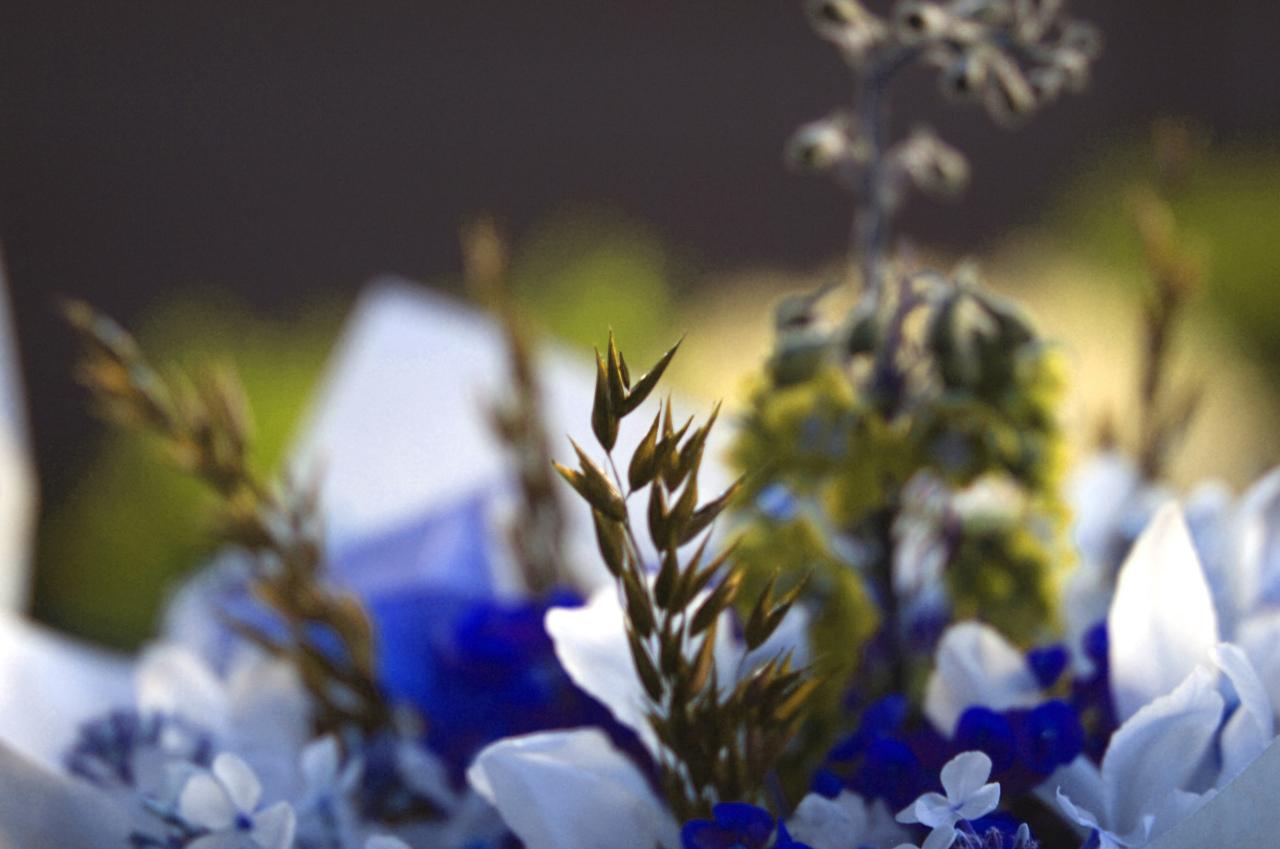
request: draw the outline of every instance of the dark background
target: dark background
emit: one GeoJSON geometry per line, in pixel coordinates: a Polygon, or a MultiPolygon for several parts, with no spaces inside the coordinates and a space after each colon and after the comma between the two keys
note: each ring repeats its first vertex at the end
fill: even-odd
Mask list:
{"type": "MultiPolygon", "coordinates": [[[[126,322],[173,287],[213,283],[239,293],[258,309],[286,317],[313,291],[351,292],[383,270],[424,278],[455,272],[457,222],[477,210],[495,211],[516,234],[558,208],[579,201],[607,204],[649,223],[708,268],[810,263],[841,250],[848,204],[823,183],[798,179],[781,168],[780,148],[794,126],[824,113],[849,93],[841,63],[810,31],[793,0],[594,0],[419,2],[3,2],[0,26],[0,224],[31,404],[32,427],[46,493],[73,475],[86,435],[94,431],[68,381],[69,341],[50,307],[56,294],[84,295],[126,322]]],[[[1048,188],[1106,139],[1145,132],[1153,116],[1192,116],[1226,139],[1280,130],[1280,94],[1274,58],[1280,3],[1189,0],[1075,0],[1075,12],[1102,25],[1108,45],[1089,97],[1060,103],[1017,134],[993,133],[978,112],[945,112],[942,130],[974,157],[976,180],[962,209],[917,209],[913,226],[930,239],[975,245],[1033,217],[1048,188]]],[[[934,96],[922,80],[907,92],[903,121],[934,96]]]]}

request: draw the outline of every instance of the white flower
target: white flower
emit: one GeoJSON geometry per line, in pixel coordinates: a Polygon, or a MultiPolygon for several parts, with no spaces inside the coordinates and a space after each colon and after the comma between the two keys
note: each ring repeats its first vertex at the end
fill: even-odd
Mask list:
{"type": "Polygon", "coordinates": [[[364,849],[410,849],[409,845],[397,838],[383,835],[369,837],[364,846],[364,849]]]}
{"type": "Polygon", "coordinates": [[[361,776],[361,765],[353,760],[343,764],[337,740],[330,735],[311,742],[302,752],[300,762],[304,791],[295,806],[299,842],[303,845],[328,846],[356,846],[357,818],[353,803],[353,795],[361,776]]]}
{"type": "Polygon", "coordinates": [[[1122,723],[1155,699],[1172,691],[1197,667],[1210,665],[1213,648],[1219,641],[1217,618],[1208,585],[1192,540],[1180,509],[1172,502],[1162,507],[1137,541],[1121,569],[1107,620],[1112,692],[1118,718],[1122,723]]]}
{"type": "Polygon", "coordinates": [[[482,750],[467,774],[474,789],[497,808],[504,821],[529,849],[597,849],[605,845],[617,849],[674,849],[680,844],[675,820],[656,796],[645,775],[596,728],[534,734],[499,741],[482,750]]]}
{"type": "Polygon", "coordinates": [[[125,811],[97,788],[35,763],[0,743],[0,846],[9,849],[33,849],[37,847],[56,847],[60,849],[100,849],[105,846],[122,847],[127,845],[130,823],[125,811]]]}
{"type": "Polygon", "coordinates": [[[844,790],[835,800],[816,794],[807,795],[787,820],[788,829],[794,839],[814,849],[845,849],[864,846],[896,846],[907,836],[906,831],[896,821],[883,800],[867,803],[860,795],[844,790]]]}
{"type": "Polygon", "coordinates": [[[248,648],[235,655],[224,678],[192,651],[178,645],[160,644],[145,650],[135,672],[138,710],[181,717],[212,734],[218,751],[231,751],[248,762],[272,796],[289,797],[297,794],[298,756],[310,737],[310,702],[293,665],[248,648]]]}
{"type": "Polygon", "coordinates": [[[256,849],[287,849],[292,845],[296,823],[293,808],[286,802],[280,802],[259,811],[258,807],[262,794],[262,786],[250,767],[238,757],[225,753],[216,757],[210,770],[195,773],[187,781],[178,799],[178,814],[189,825],[209,832],[190,844],[189,849],[241,849],[247,835],[256,849]]]}
{"type": "Polygon", "coordinates": [[[1140,709],[1113,734],[1099,771],[1083,756],[1055,775],[1057,801],[1070,820],[1098,832],[1102,849],[1142,846],[1200,807],[1206,797],[1185,790],[1211,747],[1222,716],[1223,700],[1217,690],[1214,677],[1207,669],[1199,668],[1174,690],[1140,709]]]}
{"type": "Polygon", "coordinates": [[[976,622],[961,622],[949,628],[940,640],[936,655],[936,665],[927,682],[923,711],[937,729],[947,735],[952,735],[963,712],[974,705],[997,711],[1034,706],[1042,700],[1041,688],[1022,654],[990,626],[976,622]]]}
{"type": "Polygon", "coordinates": [[[930,827],[932,831],[921,849],[948,849],[954,841],[957,822],[977,820],[995,810],[1000,800],[1000,784],[988,782],[992,766],[990,758],[982,752],[970,751],[956,756],[942,768],[940,775],[945,794],[926,793],[897,815],[898,822],[910,824],[918,823],[930,827]]]}

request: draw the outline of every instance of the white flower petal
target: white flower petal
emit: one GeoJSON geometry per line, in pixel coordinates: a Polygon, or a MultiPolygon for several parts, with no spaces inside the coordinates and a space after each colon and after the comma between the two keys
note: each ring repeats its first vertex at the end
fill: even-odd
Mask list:
{"type": "Polygon", "coordinates": [[[326,736],[307,745],[300,756],[300,766],[308,792],[319,793],[333,786],[337,780],[340,761],[339,744],[333,735],[326,736]]]}
{"type": "Polygon", "coordinates": [[[128,846],[129,821],[120,807],[94,787],[43,767],[0,743],[0,839],[0,846],[9,849],[39,849],[46,846],[55,849],[96,849],[128,846]]]}
{"type": "Polygon", "coordinates": [[[1256,609],[1261,601],[1280,592],[1280,468],[1276,468],[1256,482],[1242,498],[1236,512],[1231,534],[1235,545],[1233,568],[1229,574],[1234,602],[1237,610],[1244,614],[1256,609]]]}
{"type": "Polygon", "coordinates": [[[1072,508],[1074,539],[1086,562],[1105,566],[1112,556],[1119,524],[1141,488],[1142,479],[1138,469],[1128,456],[1119,452],[1103,452],[1089,457],[1079,464],[1067,481],[1066,496],[1072,508]]]}
{"type": "Polygon", "coordinates": [[[1062,795],[1068,797],[1074,808],[1095,813],[1100,816],[1107,811],[1106,790],[1099,769],[1086,757],[1081,755],[1070,763],[1058,769],[1036,789],[1036,795],[1048,806],[1055,804],[1062,795]]]}
{"type": "Polygon", "coordinates": [[[191,776],[184,785],[178,800],[178,810],[181,817],[189,823],[214,831],[219,831],[230,827],[235,821],[238,812],[222,783],[208,772],[200,772],[191,776]]]}
{"type": "Polygon", "coordinates": [[[1199,667],[1168,695],[1161,697],[1138,711],[1114,733],[1103,759],[1101,773],[1109,798],[1104,823],[1113,834],[1125,834],[1137,830],[1145,816],[1151,816],[1171,793],[1183,787],[1196,771],[1214,739],[1225,704],[1216,687],[1214,675],[1199,667]]]}
{"type": "Polygon", "coordinates": [[[1258,672],[1268,693],[1269,699],[1273,706],[1280,708],[1280,610],[1270,610],[1251,617],[1242,623],[1238,629],[1234,642],[1246,653],[1252,665],[1258,672]]]}
{"type": "Polygon", "coordinates": [[[239,757],[230,753],[222,753],[215,758],[212,765],[212,772],[225,788],[227,796],[238,811],[248,813],[255,810],[262,794],[262,787],[252,768],[239,757]]]}
{"type": "Polygon", "coordinates": [[[409,845],[397,838],[389,836],[379,835],[368,838],[363,849],[410,849],[409,845]]]}
{"type": "Polygon", "coordinates": [[[1022,654],[990,626],[976,622],[962,622],[948,629],[939,643],[935,668],[928,681],[924,706],[925,714],[938,730],[948,735],[952,734],[962,713],[971,706],[984,706],[997,711],[1034,705],[1040,700],[1040,689],[1022,654]]]}
{"type": "Polygon", "coordinates": [[[505,822],[529,849],[654,849],[655,845],[674,848],[680,844],[676,824],[654,793],[644,775],[595,728],[571,731],[542,733],[499,741],[480,752],[467,775],[473,788],[496,807],[505,822]]]}
{"type": "Polygon", "coordinates": [[[970,751],[959,754],[945,764],[940,773],[941,782],[949,800],[952,804],[961,803],[984,786],[990,776],[992,765],[990,758],[985,753],[978,751],[970,751]]]}
{"type": "Polygon", "coordinates": [[[967,797],[957,812],[960,818],[964,820],[974,820],[982,817],[994,811],[1000,802],[1001,788],[998,783],[990,783],[983,786],[967,797]]]}
{"type": "Polygon", "coordinates": [[[1268,694],[1258,674],[1243,651],[1235,645],[1224,643],[1214,649],[1214,661],[1230,680],[1240,702],[1221,732],[1220,743],[1223,763],[1219,787],[1234,778],[1254,759],[1262,753],[1275,737],[1275,716],[1268,694]]]}
{"type": "Polygon", "coordinates": [[[229,728],[229,702],[222,683],[214,671],[197,655],[187,648],[172,644],[162,644],[147,649],[141,657],[135,675],[138,709],[145,711],[152,711],[180,716],[217,734],[225,733],[229,728]]]}
{"type": "Polygon", "coordinates": [[[1056,791],[1056,800],[1068,819],[1077,824],[1089,830],[1103,830],[1098,813],[1081,805],[1077,805],[1063,788],[1059,787],[1056,791]]]}
{"type": "Polygon", "coordinates": [[[951,805],[948,799],[940,794],[931,792],[922,795],[912,804],[898,814],[897,821],[905,824],[920,823],[930,827],[936,827],[945,822],[952,822],[954,818],[951,811],[951,805]]]}
{"type": "Polygon", "coordinates": [[[296,817],[293,808],[286,802],[280,802],[265,809],[253,817],[253,827],[251,833],[254,840],[262,849],[289,849],[293,844],[296,827],[296,817]]]}
{"type": "Polygon", "coordinates": [[[234,831],[225,831],[219,833],[209,834],[199,837],[184,847],[184,849],[252,849],[251,845],[242,832],[234,831]]]}
{"type": "Polygon", "coordinates": [[[1217,620],[1207,583],[1180,509],[1173,502],[1163,506],[1140,537],[1118,575],[1117,588],[1108,618],[1110,670],[1113,695],[1119,721],[1124,722],[1147,704],[1175,689],[1198,665],[1209,662],[1211,649],[1218,641],[1217,620]]]}
{"type": "Polygon", "coordinates": [[[947,824],[934,829],[921,846],[921,849],[949,849],[955,841],[956,835],[955,825],[947,824]]]}
{"type": "Polygon", "coordinates": [[[0,741],[27,759],[55,772],[62,768],[62,756],[75,739],[79,726],[116,708],[133,708],[132,664],[112,654],[81,645],[9,613],[0,611],[0,741]]]}
{"type": "Polygon", "coordinates": [[[566,672],[580,688],[606,706],[619,722],[636,732],[651,752],[657,751],[657,738],[647,719],[645,692],[633,666],[625,631],[625,617],[614,586],[607,586],[593,594],[585,606],[578,608],[553,608],[546,613],[545,626],[554,644],[556,654],[566,672]]]}
{"type": "Polygon", "coordinates": [[[810,794],[804,797],[787,821],[788,829],[794,839],[814,849],[846,849],[866,843],[867,815],[864,804],[860,797],[846,791],[842,792],[838,800],[832,800],[818,794],[810,794]]]}

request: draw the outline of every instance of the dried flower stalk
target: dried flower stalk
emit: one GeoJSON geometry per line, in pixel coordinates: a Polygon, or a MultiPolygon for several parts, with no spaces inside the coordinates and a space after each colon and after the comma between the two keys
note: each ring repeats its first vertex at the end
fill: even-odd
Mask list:
{"type": "Polygon", "coordinates": [[[504,332],[511,380],[509,396],[494,400],[489,410],[493,430],[507,446],[516,470],[521,499],[509,531],[510,541],[527,590],[539,595],[568,580],[564,572],[564,525],[563,508],[551,468],[551,452],[544,424],[543,400],[526,326],[508,284],[506,247],[493,221],[483,217],[463,230],[462,243],[467,284],[474,296],[497,316],[504,332]]]}
{"type": "MultiPolygon", "coordinates": [[[[636,411],[655,388],[679,346],[671,348],[648,373],[634,381],[611,335],[605,357],[597,353],[597,383],[592,416],[593,432],[607,456],[608,473],[575,444],[577,469],[557,464],[556,469],[592,508],[600,554],[621,591],[632,661],[650,702],[649,720],[663,747],[660,762],[662,786],[675,813],[681,820],[707,815],[716,801],[759,799],[805,715],[806,702],[818,683],[804,669],[796,669],[789,654],[770,658],[731,683],[719,681],[714,654],[721,618],[737,601],[741,577],[732,562],[732,546],[708,559],[709,529],[737,492],[737,482],[709,502],[699,503],[698,477],[707,442],[719,409],[697,428],[691,419],[676,428],[669,401],[660,405],[648,431],[627,462],[625,480],[612,456],[621,420],[636,411]],[[647,571],[626,502],[648,488],[647,533],[659,557],[656,575],[647,571]],[[680,550],[702,535],[702,540],[687,558],[680,550]]],[[[799,596],[800,587],[775,600],[772,581],[754,602],[743,629],[747,650],[759,649],[776,630],[799,596]]]]}
{"type": "Polygon", "coordinates": [[[67,302],[63,311],[84,349],[76,371],[79,382],[89,390],[98,414],[126,428],[154,436],[179,468],[207,485],[220,501],[219,538],[252,553],[255,562],[252,592],[284,621],[284,638],[249,621],[231,623],[242,635],[294,664],[314,701],[314,723],[320,733],[356,728],[368,734],[388,726],[392,717],[376,683],[374,636],[368,616],[355,596],[325,586],[322,575],[324,555],[314,490],[285,483],[277,488],[265,484],[250,465],[251,419],[248,404],[234,372],[223,367],[191,378],[178,372],[166,378],[149,363],[133,337],[117,324],[81,301],[67,302]],[[336,636],[342,652],[324,651],[310,636],[317,628],[336,636]]]}

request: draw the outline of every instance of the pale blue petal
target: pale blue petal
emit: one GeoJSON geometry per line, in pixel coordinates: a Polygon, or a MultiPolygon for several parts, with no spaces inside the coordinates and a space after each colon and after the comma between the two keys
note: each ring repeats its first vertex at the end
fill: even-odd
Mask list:
{"type": "Polygon", "coordinates": [[[1123,723],[1145,705],[1175,689],[1199,664],[1208,664],[1213,646],[1219,642],[1217,620],[1210,592],[1193,543],[1179,507],[1172,502],[1161,508],[1135,545],[1118,575],[1116,592],[1108,617],[1110,672],[1118,719],[1123,723]]]}
{"type": "Polygon", "coordinates": [[[497,808],[504,821],[529,849],[654,849],[655,845],[674,849],[680,844],[675,821],[653,792],[648,780],[630,760],[615,749],[606,736],[595,728],[543,733],[499,741],[482,751],[467,774],[474,789],[497,808]]]}

